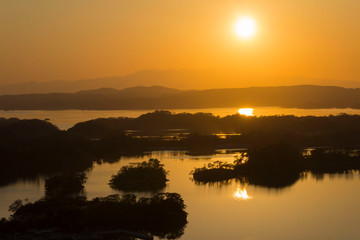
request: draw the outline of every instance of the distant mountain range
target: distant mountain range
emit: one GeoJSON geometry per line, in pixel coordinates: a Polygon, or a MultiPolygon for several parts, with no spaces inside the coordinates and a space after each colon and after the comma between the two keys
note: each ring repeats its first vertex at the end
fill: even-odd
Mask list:
{"type": "Polygon", "coordinates": [[[146,70],[123,76],[92,79],[87,79],[75,81],[67,81],[59,80],[47,82],[29,82],[6,85],[0,85],[0,95],[9,94],[55,93],[53,92],[70,93],[75,93],[79,91],[96,89],[101,88],[108,88],[121,89],[139,86],[161,86],[185,90],[194,89],[200,89],[223,88],[223,87],[232,88],[259,86],[280,86],[303,85],[309,84],[325,86],[338,86],[352,88],[360,88],[360,82],[352,81],[346,81],[322,79],[294,78],[264,77],[254,77],[251,79],[245,78],[242,73],[236,73],[224,71],[206,70],[202,71],[198,70],[146,70]]]}
{"type": "Polygon", "coordinates": [[[100,110],[121,109],[165,109],[235,107],[276,106],[285,107],[308,108],[360,108],[360,89],[351,89],[339,87],[304,85],[297,86],[267,87],[234,88],[224,89],[192,90],[181,90],[157,86],[149,87],[135,87],[119,90],[108,88],[104,88],[73,93],[26,94],[18,95],[6,95],[0,96],[0,109],[7,110],[51,110],[74,109],[96,109],[100,110]]]}
{"type": "MultiPolygon", "coordinates": [[[[199,89],[204,88],[203,85],[213,79],[215,79],[213,75],[205,71],[187,70],[144,70],[124,76],[109,77],[92,79],[88,79],[73,81],[67,81],[59,80],[47,82],[29,82],[14,84],[0,86],[0,95],[7,94],[20,94],[43,93],[52,93],[56,92],[67,93],[74,93],[79,91],[96,89],[101,88],[108,88],[121,89],[139,86],[165,86],[170,88],[187,89],[199,89]]],[[[208,86],[207,88],[213,88],[208,86]]]]}

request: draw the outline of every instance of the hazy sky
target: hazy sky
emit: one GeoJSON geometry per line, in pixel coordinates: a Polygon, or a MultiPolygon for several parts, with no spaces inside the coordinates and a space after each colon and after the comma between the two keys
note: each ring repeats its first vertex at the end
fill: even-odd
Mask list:
{"type": "Polygon", "coordinates": [[[48,81],[57,79],[70,80],[123,75],[145,69],[219,69],[237,72],[250,79],[252,75],[277,76],[287,77],[300,76],[311,78],[319,78],[360,81],[360,0],[252,0],[245,1],[215,0],[33,0],[0,0],[0,84],[30,81],[48,81]],[[251,16],[257,23],[257,33],[252,39],[244,40],[238,38],[233,30],[236,20],[243,16],[251,16]]]}

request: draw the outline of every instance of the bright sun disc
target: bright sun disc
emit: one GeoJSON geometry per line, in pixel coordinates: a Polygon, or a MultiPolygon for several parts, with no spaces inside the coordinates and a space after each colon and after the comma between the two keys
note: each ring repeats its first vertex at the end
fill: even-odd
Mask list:
{"type": "Polygon", "coordinates": [[[255,21],[251,18],[247,17],[245,17],[238,20],[235,25],[235,34],[241,38],[247,39],[253,37],[256,31],[256,25],[255,21]]]}
{"type": "Polygon", "coordinates": [[[253,116],[253,113],[254,109],[252,108],[240,108],[238,111],[240,115],[251,116],[253,116]]]}

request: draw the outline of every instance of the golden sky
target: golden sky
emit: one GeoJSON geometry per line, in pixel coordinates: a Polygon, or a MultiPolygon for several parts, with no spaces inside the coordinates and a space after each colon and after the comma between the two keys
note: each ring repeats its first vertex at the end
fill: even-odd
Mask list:
{"type": "Polygon", "coordinates": [[[254,75],[288,77],[298,77],[360,81],[360,0],[252,0],[245,1],[223,0],[44,0],[0,0],[0,84],[30,81],[73,80],[111,76],[119,76],[145,69],[215,69],[240,74],[245,78],[251,79],[254,75]],[[238,18],[247,16],[256,20],[257,32],[253,38],[245,40],[237,37],[233,28],[238,18]]]}

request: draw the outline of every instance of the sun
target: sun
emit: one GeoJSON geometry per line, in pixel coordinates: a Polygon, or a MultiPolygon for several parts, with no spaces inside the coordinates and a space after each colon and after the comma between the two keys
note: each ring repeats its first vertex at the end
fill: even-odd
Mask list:
{"type": "Polygon", "coordinates": [[[249,17],[243,17],[239,19],[238,19],[235,25],[235,32],[237,36],[244,39],[248,39],[253,37],[255,35],[256,31],[256,23],[254,19],[249,17]]]}

